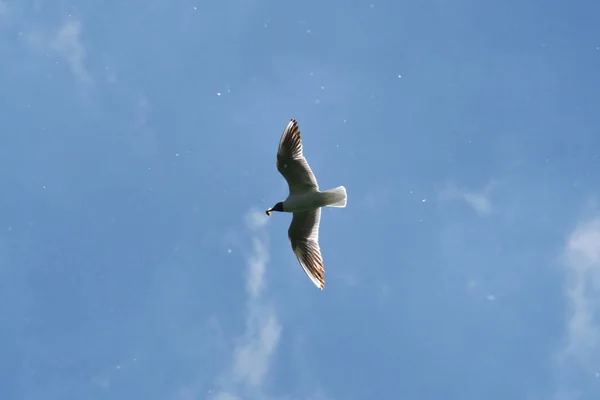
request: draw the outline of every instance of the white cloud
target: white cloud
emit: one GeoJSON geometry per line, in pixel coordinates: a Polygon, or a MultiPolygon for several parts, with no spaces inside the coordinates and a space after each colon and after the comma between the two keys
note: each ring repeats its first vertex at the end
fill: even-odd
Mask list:
{"type": "Polygon", "coordinates": [[[268,254],[262,242],[258,239],[254,237],[254,252],[248,261],[249,265],[248,273],[247,286],[249,293],[251,297],[258,297],[263,287],[265,270],[268,259],[268,254]]]}
{"type": "Polygon", "coordinates": [[[493,187],[493,181],[479,191],[474,191],[458,188],[452,185],[448,185],[442,192],[440,196],[442,199],[449,200],[462,200],[474,210],[478,215],[483,216],[491,214],[492,210],[492,204],[490,196],[490,193],[493,187]]]}
{"type": "Polygon", "coordinates": [[[82,27],[81,22],[77,21],[69,20],[60,28],[54,38],[49,42],[50,48],[56,51],[65,57],[69,65],[72,72],[76,77],[85,82],[91,82],[91,78],[84,65],[84,60],[86,52],[81,39],[81,33],[82,27]]]}
{"type": "Polygon", "coordinates": [[[574,399],[580,397],[582,389],[577,383],[582,378],[586,381],[595,377],[600,367],[600,304],[600,217],[588,221],[580,225],[572,232],[567,241],[563,256],[566,279],[565,292],[568,308],[565,324],[565,331],[564,344],[556,354],[557,370],[557,392],[554,399],[574,399]]]}
{"type": "Polygon", "coordinates": [[[72,73],[80,81],[87,84],[91,83],[92,79],[85,65],[86,50],[81,37],[82,31],[82,26],[81,22],[71,18],[61,25],[56,32],[49,35],[39,32],[34,32],[29,35],[29,43],[41,49],[46,52],[50,52],[60,56],[66,61],[72,73]]]}
{"type": "Polygon", "coordinates": [[[139,128],[143,126],[147,123],[150,113],[150,106],[148,98],[143,94],[139,94],[136,104],[136,108],[134,124],[134,128],[139,128]]]}
{"type": "Polygon", "coordinates": [[[253,251],[247,260],[248,264],[246,286],[248,295],[247,300],[246,330],[233,351],[231,368],[225,375],[223,388],[211,400],[233,400],[248,397],[238,395],[238,393],[262,393],[262,387],[266,376],[268,376],[271,360],[277,348],[281,336],[282,328],[275,312],[268,302],[262,296],[265,286],[265,273],[267,264],[269,260],[269,254],[258,230],[265,224],[258,219],[258,210],[250,210],[245,219],[248,227],[254,230],[253,251]]]}
{"type": "Polygon", "coordinates": [[[600,363],[600,326],[597,321],[600,316],[597,308],[600,303],[600,218],[586,223],[578,227],[570,236],[566,247],[565,260],[567,279],[567,297],[569,304],[569,314],[566,329],[566,345],[562,352],[562,356],[572,360],[585,367],[600,363]]]}
{"type": "Polygon", "coordinates": [[[152,107],[151,103],[148,97],[142,93],[137,93],[134,107],[135,111],[133,116],[132,129],[127,131],[127,137],[132,148],[132,153],[144,159],[152,159],[160,154],[160,146],[158,142],[157,136],[152,127],[148,122],[151,115],[152,107]]]}
{"type": "Polygon", "coordinates": [[[281,333],[281,327],[274,312],[270,311],[263,312],[253,307],[248,318],[248,329],[243,343],[235,349],[233,368],[233,378],[235,382],[256,388],[260,388],[268,372],[270,360],[278,345],[281,333]]]}
{"type": "Polygon", "coordinates": [[[264,212],[257,209],[253,209],[245,215],[245,221],[249,228],[256,231],[264,227],[269,218],[264,212]]]}
{"type": "Polygon", "coordinates": [[[8,4],[4,1],[0,0],[0,17],[4,17],[8,15],[9,11],[8,4]]]}
{"type": "Polygon", "coordinates": [[[491,213],[491,204],[489,198],[484,195],[480,193],[464,192],[462,195],[462,197],[467,204],[471,206],[478,214],[482,215],[486,215],[491,213]]]}
{"type": "MultiPolygon", "coordinates": [[[[281,399],[293,400],[293,396],[274,397],[269,394],[266,385],[267,379],[270,375],[272,361],[280,342],[283,330],[278,317],[270,300],[265,294],[266,286],[266,274],[269,261],[269,253],[264,236],[263,228],[267,219],[263,211],[252,209],[244,217],[245,223],[251,233],[252,249],[246,260],[247,264],[246,275],[246,303],[245,330],[235,342],[236,344],[231,354],[231,364],[217,380],[215,389],[209,391],[205,400],[267,400],[281,399]]],[[[311,396],[302,398],[308,400],[330,400],[322,393],[318,391],[311,396]]]]}
{"type": "MultiPolygon", "coordinates": [[[[10,28],[14,19],[11,14],[13,14],[12,10],[9,7],[7,1],[0,0],[0,33],[2,33],[6,30],[10,28]]],[[[0,53],[7,44],[5,38],[0,38],[0,53]]]]}

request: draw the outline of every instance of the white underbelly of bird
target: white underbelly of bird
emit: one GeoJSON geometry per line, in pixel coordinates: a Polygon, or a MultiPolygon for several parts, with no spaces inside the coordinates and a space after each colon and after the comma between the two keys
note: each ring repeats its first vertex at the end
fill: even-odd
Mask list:
{"type": "Polygon", "coordinates": [[[283,203],[283,209],[287,212],[300,212],[313,210],[322,207],[330,206],[331,207],[344,207],[346,204],[346,192],[344,187],[341,186],[336,188],[325,191],[310,191],[300,194],[289,195],[283,203]]]}

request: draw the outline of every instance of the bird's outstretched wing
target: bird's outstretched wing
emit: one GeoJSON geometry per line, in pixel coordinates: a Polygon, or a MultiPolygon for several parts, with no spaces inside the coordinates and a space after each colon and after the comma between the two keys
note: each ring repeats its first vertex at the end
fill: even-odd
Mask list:
{"type": "Polygon", "coordinates": [[[277,155],[277,169],[287,181],[290,194],[301,193],[311,190],[318,190],[318,186],[317,181],[308,163],[303,155],[303,151],[302,140],[296,119],[291,119],[285,129],[280,140],[277,155]]]}
{"type": "Polygon", "coordinates": [[[303,212],[294,212],[292,221],[288,231],[288,236],[293,250],[300,264],[305,272],[314,284],[321,290],[324,288],[324,270],[322,257],[318,241],[321,209],[317,209],[303,212]]]}

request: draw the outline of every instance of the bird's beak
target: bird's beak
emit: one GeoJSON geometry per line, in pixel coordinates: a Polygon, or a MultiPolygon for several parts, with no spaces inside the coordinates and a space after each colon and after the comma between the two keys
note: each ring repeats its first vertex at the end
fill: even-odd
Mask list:
{"type": "Polygon", "coordinates": [[[270,216],[272,211],[272,209],[270,209],[266,210],[267,217],[268,216],[270,216]]]}

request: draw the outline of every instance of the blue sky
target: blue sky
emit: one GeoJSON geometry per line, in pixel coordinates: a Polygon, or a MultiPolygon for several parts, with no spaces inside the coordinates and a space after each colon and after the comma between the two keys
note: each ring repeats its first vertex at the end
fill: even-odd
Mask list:
{"type": "Polygon", "coordinates": [[[177,400],[315,400],[392,399],[584,400],[600,398],[600,100],[600,6],[591,1],[449,1],[301,2],[224,0],[78,1],[0,0],[0,323],[0,398],[8,400],[118,399],[177,400]],[[287,197],[287,186],[275,167],[276,147],[290,117],[299,120],[305,154],[323,190],[344,184],[348,192],[348,208],[323,210],[320,232],[327,284],[321,293],[307,278],[293,255],[286,233],[292,216],[275,213],[268,221],[263,211],[287,197]]]}

